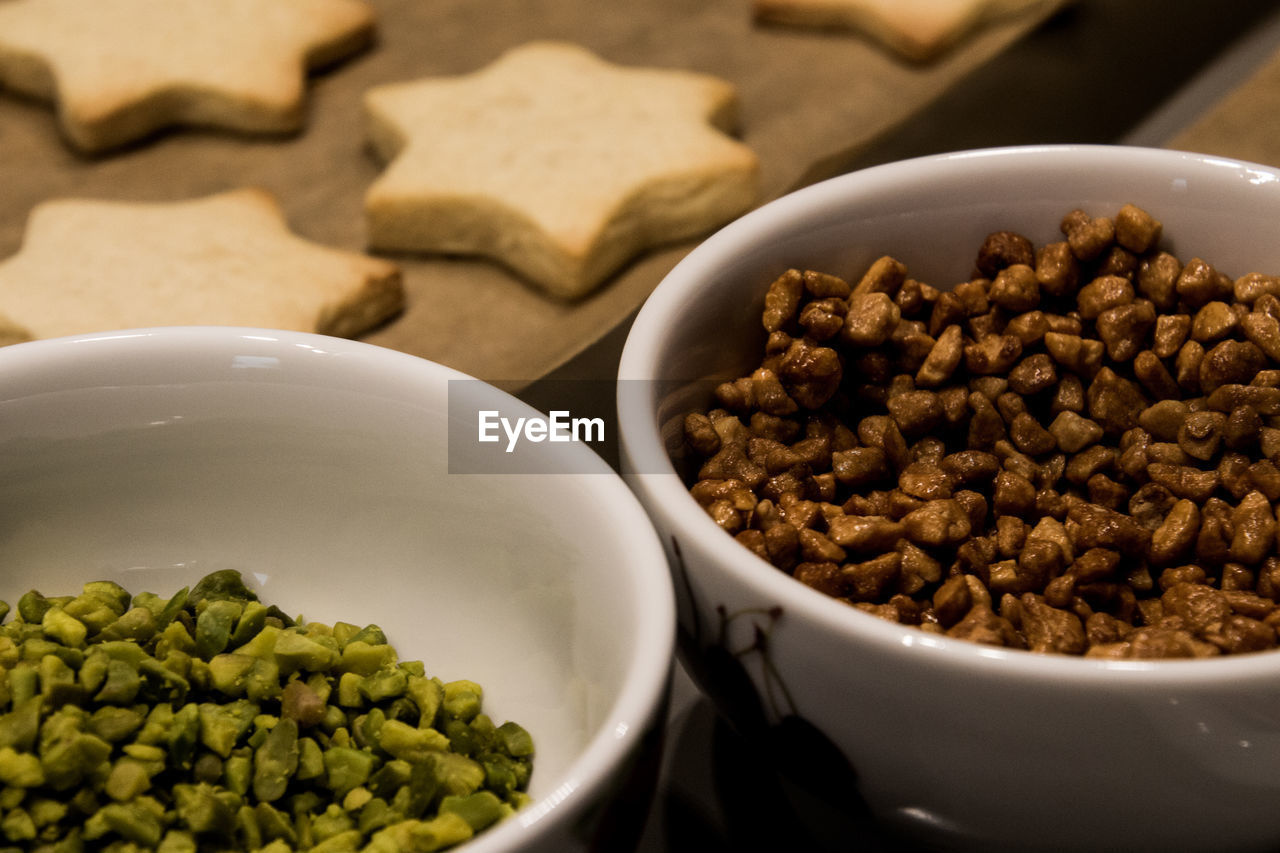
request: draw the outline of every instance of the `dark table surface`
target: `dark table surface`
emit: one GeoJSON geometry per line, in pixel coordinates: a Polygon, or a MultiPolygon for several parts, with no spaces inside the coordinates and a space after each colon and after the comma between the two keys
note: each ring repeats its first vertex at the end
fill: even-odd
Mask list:
{"type": "MultiPolygon", "coordinates": [[[[917,156],[978,147],[1043,143],[1083,143],[1163,145],[1280,49],[1280,3],[1257,0],[1217,0],[1213,3],[1160,0],[1077,0],[953,89],[910,123],[861,153],[850,169],[917,156]]],[[[685,853],[764,848],[813,851],[907,849],[898,841],[885,837],[854,803],[837,809],[814,798],[773,772],[761,755],[726,726],[677,665],[661,775],[646,829],[637,843],[640,853],[685,853]]],[[[612,416],[612,382],[627,329],[625,325],[520,396],[544,411],[554,408],[612,416]]],[[[601,453],[616,465],[616,446],[606,440],[601,453]]]]}

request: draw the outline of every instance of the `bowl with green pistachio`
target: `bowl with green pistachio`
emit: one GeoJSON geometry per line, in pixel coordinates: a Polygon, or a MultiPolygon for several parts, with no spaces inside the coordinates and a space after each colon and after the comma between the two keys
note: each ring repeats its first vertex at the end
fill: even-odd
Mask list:
{"type": "Polygon", "coordinates": [[[258,329],[164,328],[22,344],[0,350],[0,763],[0,849],[57,853],[82,850],[279,851],[587,850],[624,842],[649,804],[674,635],[672,593],[659,542],[634,497],[591,449],[580,444],[502,467],[476,437],[476,410],[530,418],[538,414],[491,386],[421,359],[347,340],[258,329]]]}
{"type": "Polygon", "coordinates": [[[867,168],[791,194],[731,224],[693,251],[656,289],[634,322],[621,359],[618,396],[623,471],[665,539],[677,588],[681,660],[729,721],[770,749],[776,763],[847,809],[866,806],[884,831],[948,849],[1275,849],[1280,840],[1274,797],[1280,794],[1280,536],[1280,173],[1273,167],[1181,152],[1114,146],[1036,146],[959,152],[867,168]]]}

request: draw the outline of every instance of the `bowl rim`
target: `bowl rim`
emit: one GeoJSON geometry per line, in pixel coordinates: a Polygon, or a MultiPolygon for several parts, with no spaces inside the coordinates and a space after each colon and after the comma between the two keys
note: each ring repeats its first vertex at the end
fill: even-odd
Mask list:
{"type": "MultiPolygon", "coordinates": [[[[606,462],[588,445],[570,445],[561,449],[574,465],[571,473],[521,476],[572,476],[595,495],[595,502],[614,519],[627,538],[628,594],[636,614],[636,637],[625,660],[625,670],[617,696],[571,760],[542,795],[511,817],[467,842],[467,851],[499,853],[542,841],[563,832],[599,794],[609,792],[614,773],[647,746],[643,741],[648,730],[662,721],[672,674],[676,631],[674,591],[659,537],[635,495],[606,462]]],[[[42,369],[51,359],[82,359],[89,346],[116,351],[122,348],[152,347],[190,353],[222,351],[241,340],[256,349],[278,345],[304,349],[337,362],[341,369],[357,371],[403,390],[406,399],[445,380],[481,381],[458,370],[418,356],[356,340],[304,332],[237,326],[159,326],[82,334],[23,342],[0,348],[0,370],[42,369]]],[[[487,382],[483,391],[507,410],[526,415],[536,413],[529,404],[487,382]]]]}
{"type": "Polygon", "coordinates": [[[1280,677],[1280,649],[1202,659],[1152,660],[1110,660],[996,647],[930,633],[858,611],[791,578],[726,535],[691,497],[665,450],[657,418],[658,401],[656,371],[664,341],[704,280],[745,247],[768,238],[783,221],[838,209],[847,197],[888,187],[908,176],[915,182],[931,173],[1032,161],[1052,162],[1059,170],[1064,163],[1108,163],[1108,168],[1123,169],[1139,166],[1219,168],[1256,183],[1280,186],[1280,168],[1224,157],[1170,149],[1090,144],[1041,144],[968,149],[886,163],[821,181],[774,199],[718,230],[695,248],[672,269],[643,304],[628,333],[619,363],[617,399],[620,449],[624,475],[650,511],[678,536],[703,551],[750,596],[779,604],[827,636],[862,645],[883,655],[910,655],[923,666],[940,666],[983,678],[1060,682],[1067,678],[1080,686],[1132,684],[1136,686],[1179,683],[1224,684],[1261,676],[1280,677]]]}

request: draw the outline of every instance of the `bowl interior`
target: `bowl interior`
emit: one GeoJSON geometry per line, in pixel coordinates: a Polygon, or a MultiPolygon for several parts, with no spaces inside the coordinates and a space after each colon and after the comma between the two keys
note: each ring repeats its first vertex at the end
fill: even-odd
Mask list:
{"type": "MultiPolygon", "coordinates": [[[[575,474],[467,474],[466,443],[448,446],[449,430],[476,429],[450,416],[449,381],[473,381],[435,365],[375,347],[319,337],[215,330],[152,330],[141,334],[20,345],[0,351],[0,595],[10,602],[27,589],[73,594],[85,580],[115,579],[131,590],[169,594],[214,569],[238,568],[263,599],[310,620],[378,623],[405,659],[423,660],[429,675],[477,680],[486,690],[485,707],[496,722],[513,718],[533,733],[538,751],[530,792],[536,799],[591,780],[611,758],[617,723],[638,724],[659,698],[670,651],[669,586],[656,538],[625,486],[586,450],[575,474]]],[[[518,411],[518,402],[486,386],[479,393],[496,408],[518,411]]]]}

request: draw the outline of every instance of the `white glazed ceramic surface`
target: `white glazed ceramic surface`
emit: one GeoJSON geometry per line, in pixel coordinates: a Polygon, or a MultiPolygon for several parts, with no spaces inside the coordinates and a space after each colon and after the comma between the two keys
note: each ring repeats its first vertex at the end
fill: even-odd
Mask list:
{"type": "MultiPolygon", "coordinates": [[[[215,569],[238,568],[263,599],[310,620],[381,624],[404,658],[423,660],[429,675],[477,680],[486,690],[486,710],[498,721],[514,718],[534,735],[537,751],[530,791],[537,802],[466,846],[473,851],[584,850],[605,806],[627,783],[639,785],[632,798],[647,803],[643,772],[665,701],[674,639],[674,605],[661,547],[641,508],[621,480],[583,444],[567,451],[574,474],[468,474],[465,441],[446,456],[449,430],[475,431],[475,424],[449,420],[448,383],[468,378],[423,360],[364,344],[318,336],[254,330],[194,328],[147,330],[0,348],[0,595],[13,603],[22,591],[76,592],[85,580],[114,579],[132,590],[170,594],[215,569]]],[[[533,411],[487,385],[479,396],[512,417],[533,411]]]]}
{"type": "Polygon", "coordinates": [[[1184,261],[1198,254],[1232,277],[1251,271],[1280,272],[1280,173],[1275,169],[1174,152],[1115,147],[1052,146],[973,151],[890,164],[833,179],[767,205],[713,235],[667,276],[637,316],[620,364],[619,411],[623,470],[671,550],[680,610],[681,656],[700,684],[739,725],[771,733],[802,719],[807,740],[837,768],[847,758],[866,802],[884,822],[936,843],[985,849],[1276,849],[1280,836],[1280,652],[1205,661],[1107,662],[1003,650],[931,635],[860,613],[793,580],[755,557],[718,529],[693,501],[668,460],[684,412],[709,401],[709,378],[735,378],[757,363],[763,293],[774,276],[792,266],[857,277],[876,256],[892,254],[919,280],[945,287],[968,278],[979,245],[992,230],[1019,230],[1038,244],[1059,239],[1058,222],[1072,207],[1111,216],[1127,201],[1144,207],[1164,223],[1169,248],[1184,261]]]}

